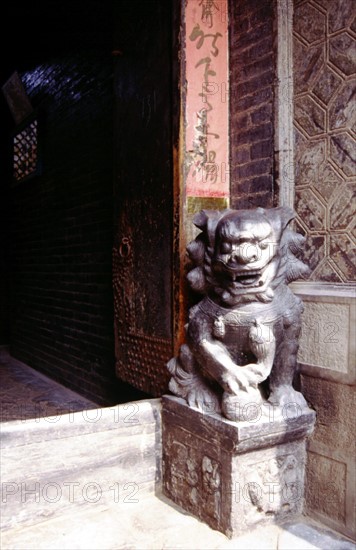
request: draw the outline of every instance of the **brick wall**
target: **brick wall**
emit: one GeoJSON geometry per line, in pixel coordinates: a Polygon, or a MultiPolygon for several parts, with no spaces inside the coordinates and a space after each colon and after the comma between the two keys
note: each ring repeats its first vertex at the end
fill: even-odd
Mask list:
{"type": "Polygon", "coordinates": [[[34,107],[39,110],[42,122],[40,130],[43,147],[43,174],[13,187],[11,194],[10,258],[12,271],[11,288],[11,349],[12,355],[100,404],[118,400],[118,385],[114,371],[112,272],[111,263],[113,217],[112,210],[113,193],[112,126],[112,60],[109,51],[96,50],[69,55],[55,63],[41,65],[22,74],[23,82],[34,107]]]}
{"type": "Polygon", "coordinates": [[[273,111],[275,66],[274,43],[274,2],[270,0],[239,0],[239,2],[230,2],[230,143],[231,165],[231,207],[236,208],[249,208],[259,206],[268,207],[275,206],[277,202],[274,179],[273,141],[274,137],[274,115],[273,111]]]}
{"type": "Polygon", "coordinates": [[[4,222],[6,214],[5,209],[5,200],[2,200],[0,207],[0,219],[3,223],[0,223],[0,294],[1,298],[0,303],[0,345],[8,345],[9,341],[8,320],[8,273],[7,246],[7,242],[5,238],[6,230],[6,226],[4,222]]]}
{"type": "MultiPolygon", "coordinates": [[[[7,182],[9,181],[8,163],[4,161],[0,163],[0,345],[9,345],[8,309],[8,300],[9,296],[8,283],[9,276],[8,271],[8,245],[7,232],[9,216],[8,199],[8,186],[7,182]]],[[[7,105],[5,111],[5,99],[0,104],[0,114],[2,122],[2,131],[0,131],[0,150],[2,151],[3,159],[9,158],[10,153],[8,139],[7,141],[6,130],[10,124],[10,113],[8,112],[7,105]]]]}

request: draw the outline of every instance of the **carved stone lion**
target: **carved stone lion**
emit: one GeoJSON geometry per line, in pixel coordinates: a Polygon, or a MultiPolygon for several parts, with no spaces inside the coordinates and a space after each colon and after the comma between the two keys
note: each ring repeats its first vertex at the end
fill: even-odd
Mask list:
{"type": "Polygon", "coordinates": [[[290,290],[288,283],[306,275],[310,269],[296,257],[305,238],[287,227],[295,215],[290,208],[280,207],[269,209],[209,211],[205,209],[195,216],[194,223],[202,231],[186,248],[193,265],[187,277],[192,289],[205,297],[189,310],[189,321],[186,327],[186,343],[181,346],[178,356],[170,360],[167,366],[171,376],[169,388],[172,393],[185,399],[189,405],[204,411],[220,412],[232,421],[246,420],[246,409],[251,405],[271,404],[282,407],[292,405],[302,408],[307,406],[303,396],[292,387],[301,325],[302,302],[290,290]]]}

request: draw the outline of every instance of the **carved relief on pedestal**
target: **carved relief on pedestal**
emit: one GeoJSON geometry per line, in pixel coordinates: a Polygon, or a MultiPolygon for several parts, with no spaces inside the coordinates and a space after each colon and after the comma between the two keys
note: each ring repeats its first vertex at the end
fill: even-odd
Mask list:
{"type": "Polygon", "coordinates": [[[205,510],[210,516],[216,519],[220,518],[221,508],[221,464],[205,455],[202,460],[202,473],[203,487],[206,498],[206,503],[205,510]]]}
{"type": "Polygon", "coordinates": [[[217,520],[219,519],[221,511],[221,465],[214,459],[206,455],[201,455],[202,451],[178,441],[174,440],[170,442],[170,455],[174,457],[174,460],[170,461],[168,467],[171,492],[176,495],[180,495],[181,501],[188,501],[191,507],[201,507],[207,515],[217,520]]]}
{"type": "Polygon", "coordinates": [[[251,465],[252,475],[248,477],[247,490],[246,492],[252,504],[256,507],[257,511],[263,514],[274,515],[279,515],[282,513],[288,513],[299,507],[298,501],[302,498],[303,492],[303,474],[304,464],[300,464],[294,455],[283,455],[251,465]]]}

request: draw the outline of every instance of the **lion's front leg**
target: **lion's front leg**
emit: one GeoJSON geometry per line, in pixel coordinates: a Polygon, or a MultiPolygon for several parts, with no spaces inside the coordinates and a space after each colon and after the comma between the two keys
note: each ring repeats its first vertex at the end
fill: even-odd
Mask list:
{"type": "Polygon", "coordinates": [[[299,344],[299,336],[301,328],[301,314],[303,307],[300,300],[296,300],[296,304],[294,308],[286,312],[283,321],[283,326],[284,330],[283,337],[280,341],[277,351],[273,370],[269,379],[270,391],[269,402],[282,408],[287,406],[294,407],[299,410],[307,407],[307,403],[303,395],[298,391],[293,388],[293,380],[297,365],[297,355],[299,344]]]}
{"type": "Polygon", "coordinates": [[[274,334],[271,326],[267,326],[255,320],[255,322],[252,326],[249,332],[249,337],[250,349],[256,357],[257,362],[245,366],[250,370],[255,384],[258,384],[267,379],[271,372],[275,356],[276,348],[276,343],[274,334]]]}
{"type": "Polygon", "coordinates": [[[174,394],[185,399],[190,406],[206,412],[220,412],[220,404],[219,399],[204,377],[189,347],[184,343],[180,349],[178,357],[171,359],[167,366],[169,371],[172,376],[169,383],[169,389],[174,394]]]}
{"type": "Polygon", "coordinates": [[[233,393],[238,393],[239,389],[248,387],[248,381],[242,372],[240,372],[240,367],[233,360],[224,344],[216,340],[205,338],[199,342],[198,348],[199,362],[202,368],[203,373],[210,378],[215,380],[221,386],[223,390],[233,393]]]}
{"type": "Polygon", "coordinates": [[[222,410],[225,416],[233,421],[250,420],[249,413],[260,415],[261,411],[256,411],[256,407],[261,407],[263,400],[258,385],[268,377],[271,371],[275,355],[275,338],[270,328],[255,321],[249,332],[249,339],[250,349],[254,354],[256,358],[256,363],[251,363],[240,368],[239,376],[243,375],[247,383],[237,392],[225,391],[222,402],[222,410]]]}
{"type": "Polygon", "coordinates": [[[226,346],[220,341],[206,337],[200,340],[199,344],[196,350],[199,357],[199,362],[202,366],[203,370],[212,378],[216,380],[226,392],[237,395],[241,390],[247,392],[251,387],[257,389],[258,384],[267,378],[271,371],[275,354],[275,339],[273,333],[269,327],[261,324],[256,321],[249,331],[249,345],[250,349],[256,358],[256,362],[243,366],[236,364],[233,360],[226,346]]]}

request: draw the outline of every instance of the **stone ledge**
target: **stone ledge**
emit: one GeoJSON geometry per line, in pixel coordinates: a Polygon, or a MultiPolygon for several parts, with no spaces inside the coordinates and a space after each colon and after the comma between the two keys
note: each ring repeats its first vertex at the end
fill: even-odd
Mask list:
{"type": "Polygon", "coordinates": [[[212,441],[225,450],[234,454],[239,454],[277,444],[302,438],[311,434],[313,430],[315,421],[315,412],[310,409],[301,410],[294,416],[289,419],[287,409],[284,419],[283,414],[273,420],[267,417],[263,420],[240,422],[236,423],[228,420],[218,414],[210,412],[201,413],[198,409],[193,409],[181,398],[166,395],[162,397],[162,421],[168,420],[172,424],[188,430],[193,429],[202,438],[212,441]]]}
{"type": "Polygon", "coordinates": [[[2,423],[1,428],[2,448],[21,446],[46,441],[50,441],[89,434],[111,431],[113,435],[124,434],[139,435],[145,433],[152,433],[160,430],[161,402],[159,398],[133,402],[102,408],[96,408],[33,419],[15,420],[2,423]]]}
{"type": "Polygon", "coordinates": [[[336,284],[316,282],[296,281],[289,285],[293,293],[300,295],[304,299],[320,297],[334,297],[338,300],[343,298],[347,300],[351,298],[356,298],[356,285],[348,284],[336,284]]]}

